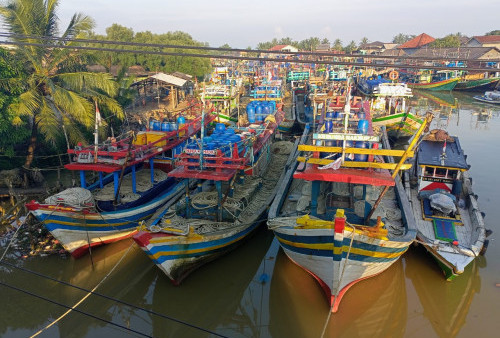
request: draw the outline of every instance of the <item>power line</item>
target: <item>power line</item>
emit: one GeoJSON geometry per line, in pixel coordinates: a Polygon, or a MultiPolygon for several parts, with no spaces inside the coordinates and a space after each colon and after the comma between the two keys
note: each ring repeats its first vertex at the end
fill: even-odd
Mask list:
{"type": "MultiPolygon", "coordinates": [[[[7,44],[21,46],[31,46],[48,48],[63,49],[84,50],[101,51],[119,53],[126,53],[156,55],[207,58],[221,59],[238,60],[265,61],[283,63],[315,64],[330,65],[337,65],[359,67],[393,68],[398,69],[404,68],[409,69],[449,70],[473,71],[482,72],[491,72],[498,70],[494,68],[478,68],[449,66],[405,65],[390,63],[379,63],[375,64],[368,62],[335,61],[319,60],[295,60],[276,58],[267,58],[244,56],[223,55],[209,54],[200,54],[176,52],[149,51],[129,49],[117,49],[97,47],[65,45],[57,45],[41,43],[10,41],[0,41],[0,44],[7,44]]],[[[361,55],[357,55],[358,58],[364,57],[361,55]]]]}
{"type": "Polygon", "coordinates": [[[174,322],[188,326],[194,329],[200,330],[213,335],[221,337],[225,337],[225,336],[197,326],[181,320],[159,313],[155,311],[146,309],[124,301],[102,294],[98,292],[94,291],[63,281],[38,272],[14,265],[5,261],[0,261],[0,263],[20,270],[61,284],[83,291],[87,292],[100,297],[128,306],[145,312],[151,314],[155,315],[174,322]]]}
{"type": "Polygon", "coordinates": [[[1,285],[29,295],[46,301],[74,311],[87,316],[117,327],[127,331],[129,331],[145,337],[152,337],[152,336],[116,323],[104,319],[92,314],[78,309],[64,304],[34,293],[29,291],[0,281],[0,285],[1,285]]]}
{"type": "MultiPolygon", "coordinates": [[[[424,60],[473,61],[478,61],[476,59],[453,57],[441,57],[403,56],[377,55],[349,54],[312,51],[300,51],[296,52],[288,51],[276,51],[256,49],[251,49],[229,48],[186,45],[162,44],[147,43],[120,41],[114,41],[94,39],[81,39],[50,36],[44,36],[28,35],[0,32],[0,36],[9,38],[24,39],[48,40],[66,42],[92,43],[125,46],[134,46],[160,48],[190,49],[197,50],[219,51],[230,52],[243,52],[265,54],[276,54],[302,56],[304,55],[324,57],[358,58],[381,59],[396,59],[419,60],[424,60]]],[[[500,61],[500,59],[489,59],[487,60],[480,60],[493,62],[500,61]]]]}

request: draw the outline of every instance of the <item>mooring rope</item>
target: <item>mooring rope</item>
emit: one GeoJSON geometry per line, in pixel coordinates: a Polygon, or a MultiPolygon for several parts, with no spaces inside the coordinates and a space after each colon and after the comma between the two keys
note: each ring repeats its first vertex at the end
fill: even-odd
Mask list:
{"type": "Polygon", "coordinates": [[[36,337],[37,336],[49,328],[54,325],[74,310],[91,295],[92,295],[97,288],[106,280],[123,260],[130,251],[134,243],[132,243],[127,250],[118,261],[104,277],[100,282],[81,299],[55,320],[31,336],[30,338],[36,337]]]}

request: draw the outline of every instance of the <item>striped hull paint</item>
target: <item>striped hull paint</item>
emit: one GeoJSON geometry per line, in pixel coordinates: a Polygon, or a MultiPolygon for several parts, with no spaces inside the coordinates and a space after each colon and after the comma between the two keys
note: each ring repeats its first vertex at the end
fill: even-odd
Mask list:
{"type": "Polygon", "coordinates": [[[373,118],[372,121],[373,126],[386,126],[388,130],[398,130],[407,134],[412,135],[418,130],[423,122],[422,119],[410,113],[401,113],[395,114],[382,116],[373,118]]]}
{"type": "Polygon", "coordinates": [[[333,229],[302,229],[290,226],[274,228],[275,234],[288,257],[315,277],[320,284],[329,302],[333,312],[337,311],[341,300],[346,291],[355,283],[383,272],[399,259],[402,254],[407,250],[413,239],[399,241],[379,239],[361,234],[355,233],[351,244],[352,232],[344,229],[342,240],[334,239],[333,229]]]}
{"type": "Polygon", "coordinates": [[[497,86],[499,81],[500,81],[500,78],[487,78],[489,79],[467,80],[462,82],[458,82],[458,83],[454,89],[454,90],[461,91],[472,91],[483,92],[487,90],[492,90],[497,86]]]}
{"type": "Polygon", "coordinates": [[[160,269],[177,285],[181,283],[191,272],[204,264],[217,258],[231,251],[243,243],[243,242],[258,226],[261,222],[255,222],[251,224],[237,227],[233,229],[216,234],[203,235],[199,235],[191,233],[186,236],[179,236],[162,233],[153,233],[146,231],[141,231],[132,237],[136,242],[160,269]]]}
{"type": "Polygon", "coordinates": [[[441,81],[434,82],[428,83],[408,83],[408,87],[412,88],[413,89],[423,90],[438,91],[450,91],[454,89],[457,84],[459,80],[459,78],[452,78],[454,79],[449,79],[441,81]]]}
{"type": "Polygon", "coordinates": [[[88,248],[121,240],[130,237],[137,232],[138,223],[151,217],[157,210],[171,199],[179,197],[184,191],[184,184],[177,184],[154,199],[140,206],[119,211],[105,212],[100,213],[96,212],[84,212],[68,208],[61,208],[51,205],[40,204],[31,212],[51,233],[72,256],[76,258],[84,254],[88,248]]]}

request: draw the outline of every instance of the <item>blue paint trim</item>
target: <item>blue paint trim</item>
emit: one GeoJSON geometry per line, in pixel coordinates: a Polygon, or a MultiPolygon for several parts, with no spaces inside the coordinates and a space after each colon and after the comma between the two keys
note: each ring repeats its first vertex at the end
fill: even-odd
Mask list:
{"type": "Polygon", "coordinates": [[[85,171],[81,170],[80,171],[80,182],[81,180],[80,184],[82,188],[86,188],[86,182],[85,175],[85,171]]]}

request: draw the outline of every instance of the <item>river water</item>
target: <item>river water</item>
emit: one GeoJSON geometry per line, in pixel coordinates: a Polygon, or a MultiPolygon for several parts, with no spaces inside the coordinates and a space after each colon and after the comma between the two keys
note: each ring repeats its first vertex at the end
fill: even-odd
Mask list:
{"type": "MultiPolygon", "coordinates": [[[[230,337],[320,337],[327,319],[329,308],[319,286],[312,277],[287,259],[270,232],[263,226],[249,241],[232,253],[204,266],[190,275],[180,287],[173,286],[168,279],[130,239],[95,249],[92,253],[77,260],[57,256],[37,257],[19,260],[8,254],[0,267],[0,337],[28,337],[42,330],[38,337],[210,337],[219,335],[230,337]],[[93,289],[101,295],[90,295],[73,311],[47,328],[68,309],[63,306],[73,306],[87,295],[87,291],[69,286],[60,281],[88,290],[93,289]],[[19,289],[8,288],[5,284],[19,289]]],[[[498,177],[500,162],[498,147],[500,143],[500,108],[476,103],[470,94],[440,93],[414,99],[413,105],[422,111],[431,110],[443,112],[433,121],[434,127],[443,127],[452,135],[458,135],[471,165],[471,173],[481,209],[486,213],[486,224],[493,232],[486,255],[479,258],[452,282],[446,282],[432,258],[420,247],[412,247],[400,260],[384,273],[355,285],[346,294],[337,313],[330,316],[324,337],[495,337],[500,331],[499,308],[500,294],[500,247],[496,239],[500,233],[496,220],[500,219],[498,203],[500,184],[498,177]]]]}

